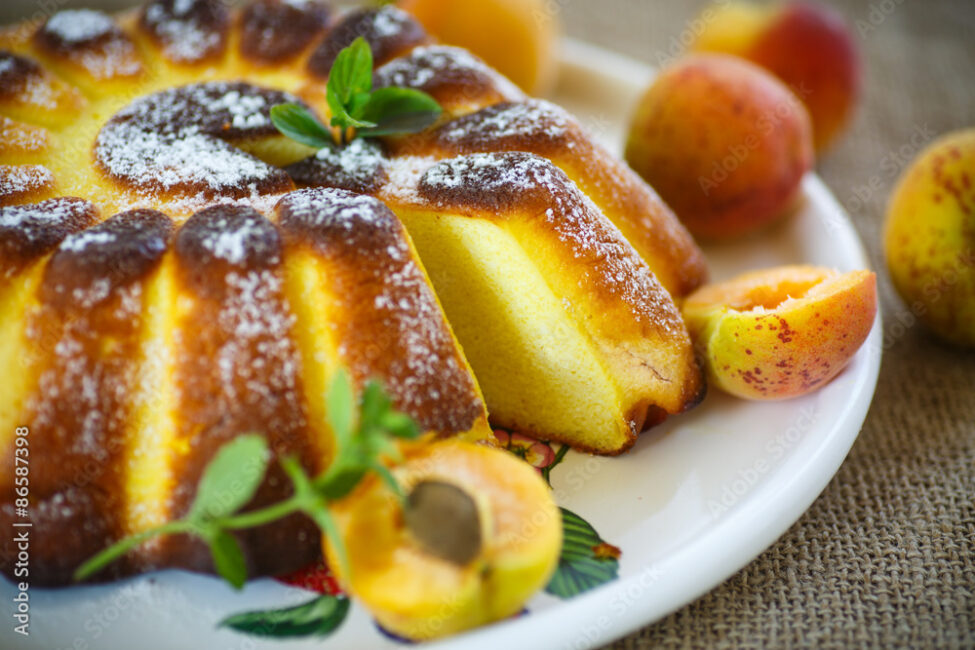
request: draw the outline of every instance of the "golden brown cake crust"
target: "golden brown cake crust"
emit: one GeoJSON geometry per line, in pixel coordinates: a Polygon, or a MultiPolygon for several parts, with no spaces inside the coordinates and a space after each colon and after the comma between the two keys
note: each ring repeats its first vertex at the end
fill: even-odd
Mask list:
{"type": "MultiPolygon", "coordinates": [[[[169,219],[161,215],[138,217],[121,215],[66,238],[46,266],[38,295],[40,306],[32,315],[28,333],[38,383],[26,407],[31,432],[30,519],[39,545],[32,548],[32,582],[39,584],[66,584],[77,565],[124,533],[125,464],[121,461],[129,444],[128,425],[132,414],[130,398],[136,387],[133,359],[138,357],[140,331],[145,310],[142,282],[148,269],[159,261],[170,233],[169,219]]],[[[4,454],[4,493],[12,493],[12,456],[4,454]]],[[[0,516],[8,525],[14,518],[13,499],[5,497],[0,516]]],[[[125,562],[110,568],[105,577],[122,575],[132,569],[125,562]]],[[[4,571],[12,569],[4,559],[4,571]]]]}
{"type": "Polygon", "coordinates": [[[370,44],[374,63],[380,65],[430,40],[424,29],[407,13],[391,5],[387,5],[378,9],[370,8],[357,9],[348,13],[335,24],[309,58],[307,66],[310,73],[321,78],[327,78],[335,58],[341,50],[348,46],[357,38],[361,36],[370,44]]]}
{"type": "Polygon", "coordinates": [[[100,131],[95,143],[94,154],[97,165],[106,175],[122,187],[149,193],[162,193],[211,201],[218,198],[237,198],[286,192],[295,187],[286,173],[233,146],[234,141],[277,135],[267,113],[272,105],[299,101],[295,96],[241,82],[212,82],[185,86],[153,94],[136,101],[112,117],[100,131]]]}
{"type": "Polygon", "coordinates": [[[359,382],[382,376],[398,409],[411,413],[423,429],[449,435],[469,431],[485,413],[482,400],[463,359],[458,353],[436,298],[418,264],[403,225],[384,204],[373,198],[335,189],[295,191],[282,199],[275,210],[289,247],[312,247],[326,262],[335,300],[334,330],[344,363],[359,382]]]}
{"type": "Polygon", "coordinates": [[[632,319],[611,324],[615,336],[641,338],[649,336],[651,331],[677,336],[687,336],[682,319],[668,294],[639,260],[628,243],[603,217],[587,197],[580,192],[564,173],[544,158],[523,152],[476,154],[446,160],[430,168],[421,178],[417,187],[418,197],[438,209],[485,219],[535,219],[545,223],[545,229],[561,240],[570,242],[574,258],[571,263],[588,270],[580,276],[587,294],[597,300],[604,299],[623,302],[628,308],[632,319]]]}
{"type": "MultiPolygon", "coordinates": [[[[277,228],[255,210],[242,206],[218,205],[198,212],[182,226],[174,242],[177,294],[192,305],[176,325],[176,390],[179,417],[175,444],[193,451],[174,457],[170,512],[174,518],[185,515],[195,495],[195,489],[204,468],[221,445],[242,434],[254,431],[264,435],[276,456],[295,455],[310,473],[320,472],[319,459],[324,459],[307,419],[298,355],[291,337],[293,318],[284,298],[281,273],[282,245],[277,228]]],[[[256,574],[277,573],[312,561],[320,550],[315,525],[305,517],[294,517],[238,535],[251,569],[256,574]],[[288,546],[287,557],[279,552],[288,546]]],[[[202,543],[182,537],[167,541],[165,562],[198,570],[212,570],[210,557],[202,543]]],[[[276,463],[247,508],[269,505],[290,495],[292,486],[276,463]]]]}
{"type": "Polygon", "coordinates": [[[240,20],[241,37],[240,42],[241,55],[248,60],[259,64],[270,65],[283,63],[302,53],[314,40],[324,33],[329,23],[332,12],[328,6],[318,2],[292,3],[281,0],[257,0],[243,9],[240,20]]]}
{"type": "Polygon", "coordinates": [[[95,205],[80,198],[52,198],[37,204],[0,208],[0,287],[3,279],[10,278],[29,264],[35,262],[59,245],[64,238],[94,224],[99,216],[95,205]]]}
{"type": "Polygon", "coordinates": [[[387,162],[384,145],[377,140],[356,139],[344,147],[325,147],[318,151],[315,155],[286,167],[286,171],[297,185],[304,187],[323,187],[341,189],[361,194],[374,194],[388,181],[387,162]]]}
{"type": "Polygon", "coordinates": [[[25,57],[6,51],[0,50],[0,99],[8,100],[20,98],[27,90],[28,83],[38,80],[45,74],[43,68],[35,62],[25,57]]]}
{"type": "Polygon", "coordinates": [[[215,60],[222,55],[226,47],[230,23],[230,15],[223,3],[216,0],[154,0],[143,7],[139,17],[139,28],[159,48],[167,59],[177,64],[196,64],[215,60]]]}
{"type": "Polygon", "coordinates": [[[53,15],[34,33],[33,42],[38,51],[51,60],[76,69],[96,81],[124,77],[135,78],[145,71],[133,39],[121,29],[110,16],[102,12],[88,9],[63,10],[53,15]]]}
{"type": "Polygon", "coordinates": [[[466,50],[459,48],[441,45],[426,45],[417,47],[404,56],[395,59],[378,68],[374,75],[374,85],[378,88],[393,86],[414,88],[429,93],[449,113],[470,107],[488,105],[497,102],[523,99],[524,95],[516,86],[466,50]]]}

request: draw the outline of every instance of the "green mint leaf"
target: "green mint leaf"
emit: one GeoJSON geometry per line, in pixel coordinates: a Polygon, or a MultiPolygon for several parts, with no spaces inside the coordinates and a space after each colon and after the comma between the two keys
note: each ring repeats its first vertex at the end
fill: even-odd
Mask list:
{"type": "Polygon", "coordinates": [[[562,599],[567,599],[606,583],[618,577],[619,561],[614,557],[597,556],[596,549],[605,543],[588,522],[565,508],[560,508],[563,527],[563,543],[558,566],[545,591],[562,599]]]}
{"type": "Polygon", "coordinates": [[[303,604],[282,609],[246,612],[230,616],[220,622],[219,626],[224,627],[255,636],[277,638],[324,637],[329,635],[343,623],[350,609],[350,600],[343,596],[324,595],[303,604]]]}
{"type": "Polygon", "coordinates": [[[293,103],[286,103],[273,106],[270,110],[270,119],[277,130],[287,137],[304,145],[318,149],[331,145],[334,141],[333,134],[318,119],[313,113],[303,106],[293,103]]]}
{"type": "Polygon", "coordinates": [[[195,499],[186,518],[192,520],[219,518],[233,513],[250,501],[262,481],[269,459],[269,448],[263,437],[255,434],[246,434],[238,437],[223,446],[208,464],[200,480],[195,499]]]}
{"type": "Polygon", "coordinates": [[[371,122],[358,120],[349,113],[349,108],[342,104],[340,100],[336,99],[331,90],[327,90],[326,97],[329,104],[332,114],[330,125],[344,129],[349,128],[362,128],[376,126],[371,122]]]}
{"type": "Polygon", "coordinates": [[[344,368],[340,368],[334,374],[326,396],[326,416],[333,433],[336,437],[337,446],[340,454],[348,445],[353,434],[355,401],[351,379],[348,373],[344,368]]]}
{"type": "Polygon", "coordinates": [[[372,76],[373,60],[371,48],[364,38],[360,36],[351,44],[338,53],[330,71],[326,87],[326,100],[332,113],[331,124],[344,129],[351,127],[358,128],[376,126],[371,122],[362,118],[362,111],[368,102],[372,87],[372,76]]]}
{"type": "Polygon", "coordinates": [[[386,87],[373,92],[362,114],[362,119],[374,123],[373,127],[362,128],[357,135],[364,137],[397,134],[414,133],[420,131],[434,124],[443,111],[436,100],[426,93],[416,89],[396,87],[386,87]]]}
{"type": "Polygon", "coordinates": [[[416,439],[421,435],[422,431],[415,421],[407,415],[400,412],[392,411],[384,414],[380,420],[380,427],[394,437],[404,439],[416,439]]]}
{"type": "Polygon", "coordinates": [[[228,532],[216,529],[206,533],[205,538],[208,543],[217,573],[236,589],[241,589],[246,581],[247,577],[246,564],[237,540],[228,532]]]}
{"type": "Polygon", "coordinates": [[[322,480],[316,482],[317,489],[322,496],[331,501],[340,499],[352,492],[369,468],[357,462],[349,463],[335,463],[322,480]]]}
{"type": "Polygon", "coordinates": [[[366,40],[361,36],[354,40],[351,44],[339,52],[330,70],[328,81],[328,86],[334,89],[336,94],[343,104],[347,106],[356,94],[368,94],[372,89],[372,82],[373,60],[371,48],[366,40]]]}
{"type": "Polygon", "coordinates": [[[382,419],[391,407],[391,401],[380,383],[374,380],[370,380],[366,384],[362,392],[360,408],[361,417],[359,427],[361,431],[371,431],[381,426],[382,419]]]}

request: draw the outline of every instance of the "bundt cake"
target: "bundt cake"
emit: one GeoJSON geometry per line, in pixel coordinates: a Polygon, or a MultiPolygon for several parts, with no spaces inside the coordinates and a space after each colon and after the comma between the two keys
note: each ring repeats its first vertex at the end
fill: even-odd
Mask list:
{"type": "MultiPolygon", "coordinates": [[[[185,514],[203,468],[225,441],[251,430],[266,434],[276,455],[296,454],[310,473],[326,468],[334,452],[322,397],[335,370],[347,367],[358,386],[373,377],[385,384],[396,406],[433,434],[491,442],[487,417],[506,427],[597,453],[620,454],[646,426],[697,403],[704,386],[675,303],[706,277],[700,251],[666,206],[629,168],[593,142],[566,112],[532,99],[466,51],[435,44],[410,16],[391,6],[339,14],[317,1],[258,0],[237,11],[216,0],[153,0],[140,9],[114,18],[93,10],[69,10],[0,31],[0,363],[8,377],[0,386],[0,524],[15,520],[14,430],[29,427],[33,583],[61,585],[83,560],[120,537],[185,514]],[[283,136],[269,119],[272,106],[293,102],[327,118],[326,79],[339,51],[364,35],[375,58],[374,87],[415,87],[433,96],[444,110],[438,123],[420,134],[355,140],[315,150],[283,136]]],[[[298,515],[239,535],[251,575],[279,573],[302,566],[321,552],[312,522],[298,515]]],[[[106,578],[168,566],[213,570],[204,545],[176,534],[144,544],[100,576],[106,578]]],[[[280,500],[289,488],[275,464],[251,506],[280,500]]],[[[10,547],[0,554],[0,570],[13,572],[10,547]]]]}

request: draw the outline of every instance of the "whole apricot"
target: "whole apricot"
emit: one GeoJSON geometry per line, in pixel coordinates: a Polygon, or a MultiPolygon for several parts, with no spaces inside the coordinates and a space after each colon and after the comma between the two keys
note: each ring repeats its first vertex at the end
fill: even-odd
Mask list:
{"type": "Polygon", "coordinates": [[[876,281],[874,273],[867,271],[841,273],[825,268],[809,266],[786,266],[746,273],[724,282],[706,285],[689,296],[682,308],[685,320],[706,366],[710,383],[731,394],[748,399],[772,400],[796,397],[821,387],[844,368],[870,333],[876,315],[876,281]]]}
{"type": "Polygon", "coordinates": [[[544,0],[401,0],[399,6],[414,15],[430,33],[443,43],[459,46],[469,50],[507,77],[530,95],[543,95],[553,87],[558,67],[558,43],[561,33],[561,24],[555,7],[544,0]]]}
{"type": "Polygon", "coordinates": [[[888,206],[885,230],[885,252],[887,265],[894,285],[913,313],[935,333],[946,340],[965,346],[975,346],[975,128],[947,134],[926,148],[899,180],[888,206]]]}
{"type": "Polygon", "coordinates": [[[860,91],[861,75],[860,56],[850,29],[840,14],[826,5],[815,2],[793,1],[785,4],[759,5],[743,2],[732,2],[706,8],[696,22],[704,27],[692,47],[696,51],[719,52],[742,57],[768,70],[781,80],[803,101],[811,116],[814,142],[817,152],[826,149],[847,124],[855,108],[860,91]]]}
{"type": "Polygon", "coordinates": [[[640,100],[629,130],[625,151],[626,161],[651,184],[695,236],[707,238],[728,238],[751,232],[782,217],[797,200],[802,177],[813,165],[813,151],[809,118],[805,108],[782,83],[757,66],[731,56],[711,54],[689,56],[662,71],[640,100]]]}

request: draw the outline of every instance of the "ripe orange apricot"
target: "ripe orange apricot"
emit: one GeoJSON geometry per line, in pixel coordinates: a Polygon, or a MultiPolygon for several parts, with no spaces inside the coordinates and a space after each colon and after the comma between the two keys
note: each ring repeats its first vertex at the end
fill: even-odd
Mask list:
{"type": "Polygon", "coordinates": [[[700,54],[682,59],[662,71],[640,100],[630,127],[624,155],[627,161],[660,195],[695,236],[713,239],[735,237],[762,227],[784,216],[798,197],[801,179],[814,163],[809,116],[800,102],[780,81],[759,67],[735,57],[713,54],[700,54]]]}
{"type": "Polygon", "coordinates": [[[819,2],[794,1],[783,4],[759,5],[743,2],[731,2],[705,9],[697,23],[705,27],[692,48],[698,51],[720,52],[742,57],[768,70],[785,83],[805,104],[812,119],[815,148],[819,152],[827,148],[848,123],[859,96],[861,73],[860,57],[852,33],[842,17],[836,11],[819,2]]]}

